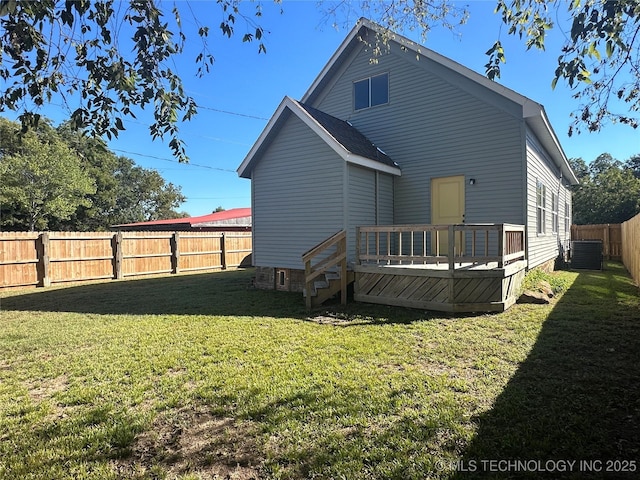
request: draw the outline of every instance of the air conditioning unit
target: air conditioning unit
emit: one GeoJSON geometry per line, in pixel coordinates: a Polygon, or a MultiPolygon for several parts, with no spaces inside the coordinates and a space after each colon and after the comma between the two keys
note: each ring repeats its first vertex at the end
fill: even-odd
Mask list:
{"type": "Polygon", "coordinates": [[[578,269],[602,270],[603,266],[603,247],[602,240],[580,240],[580,241],[571,241],[571,269],[578,269]]]}

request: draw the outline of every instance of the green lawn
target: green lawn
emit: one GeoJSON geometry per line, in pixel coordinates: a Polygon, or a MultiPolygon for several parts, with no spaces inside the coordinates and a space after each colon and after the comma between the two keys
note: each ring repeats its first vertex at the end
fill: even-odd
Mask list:
{"type": "MultiPolygon", "coordinates": [[[[157,478],[314,478],[379,479],[466,478],[475,474],[486,477],[489,459],[558,460],[603,460],[622,460],[640,470],[640,294],[619,264],[609,264],[606,272],[556,273],[552,282],[567,291],[550,306],[516,305],[504,314],[450,317],[421,311],[357,304],[306,314],[301,295],[251,289],[251,270],[0,293],[0,478],[68,479],[157,478]]],[[[494,477],[585,478],[575,464],[573,472],[511,472],[494,477]]]]}

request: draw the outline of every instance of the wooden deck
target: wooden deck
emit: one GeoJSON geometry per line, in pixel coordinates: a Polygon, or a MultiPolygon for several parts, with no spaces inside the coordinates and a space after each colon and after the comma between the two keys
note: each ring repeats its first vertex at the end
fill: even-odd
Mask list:
{"type": "Polygon", "coordinates": [[[357,262],[355,266],[355,300],[365,302],[451,312],[489,312],[504,311],[515,302],[527,266],[524,244],[526,236],[524,226],[506,224],[466,225],[424,225],[359,227],[357,231],[357,262]],[[443,245],[447,252],[439,251],[443,245]]]}

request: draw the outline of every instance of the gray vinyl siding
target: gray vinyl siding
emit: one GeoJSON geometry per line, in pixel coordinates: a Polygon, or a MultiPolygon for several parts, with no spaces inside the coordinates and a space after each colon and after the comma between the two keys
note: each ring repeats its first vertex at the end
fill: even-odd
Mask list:
{"type": "Polygon", "coordinates": [[[552,162],[532,132],[527,131],[527,220],[529,268],[532,268],[558,256],[561,248],[568,248],[570,232],[566,230],[564,220],[565,204],[569,203],[571,213],[571,193],[567,186],[566,180],[561,178],[561,173],[557,166],[552,162]],[[537,234],[537,212],[536,191],[538,179],[546,186],[546,198],[545,233],[537,234]],[[556,193],[558,197],[558,233],[553,233],[552,193],[556,193]]]}
{"type": "Polygon", "coordinates": [[[253,226],[253,263],[257,266],[303,269],[301,254],[343,228],[343,185],[345,162],[298,118],[291,114],[264,153],[252,172],[253,226]]]}
{"type": "Polygon", "coordinates": [[[355,262],[355,230],[358,225],[376,225],[376,172],[372,170],[363,168],[350,164],[348,166],[348,187],[347,238],[348,262],[355,262]]]}
{"type": "Polygon", "coordinates": [[[523,171],[524,145],[524,123],[520,106],[501,96],[424,57],[417,61],[415,53],[401,51],[396,45],[392,45],[391,53],[379,57],[377,63],[370,63],[371,54],[362,47],[353,56],[349,67],[341,71],[330,89],[318,96],[314,106],[332,115],[349,121],[400,165],[402,176],[394,179],[394,206],[393,221],[398,224],[413,223],[431,223],[430,189],[431,178],[464,174],[466,181],[466,223],[505,222],[522,224],[526,221],[523,209],[525,184],[523,171]],[[384,72],[389,72],[389,103],[356,112],[353,108],[352,90],[354,81],[384,72]],[[468,185],[469,178],[476,178],[476,185],[468,185]]]}
{"type": "Polygon", "coordinates": [[[355,234],[357,226],[385,224],[393,224],[393,177],[384,173],[378,172],[351,164],[348,164],[348,181],[347,226],[348,262],[355,262],[355,234]]]}
{"type": "Polygon", "coordinates": [[[382,173],[378,173],[378,192],[377,215],[377,225],[392,225],[394,222],[393,212],[394,208],[394,177],[382,173]]]}

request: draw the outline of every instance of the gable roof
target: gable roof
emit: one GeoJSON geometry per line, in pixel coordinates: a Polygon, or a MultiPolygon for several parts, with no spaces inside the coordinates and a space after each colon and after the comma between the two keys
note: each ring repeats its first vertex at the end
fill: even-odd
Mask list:
{"type": "Polygon", "coordinates": [[[568,160],[552,127],[542,105],[458,63],[385,28],[365,18],[361,18],[336,51],[302,98],[302,102],[313,103],[323,89],[353,51],[361,46],[367,29],[375,34],[385,35],[389,40],[397,43],[404,49],[435,62],[500,95],[521,106],[524,120],[551,156],[553,161],[572,184],[578,184],[577,178],[569,165],[568,160]]]}
{"type": "Polygon", "coordinates": [[[362,166],[383,172],[399,176],[401,172],[399,166],[349,123],[327,114],[319,110],[297,101],[287,96],[282,101],[260,136],[237,170],[240,177],[249,178],[251,171],[257,159],[277,133],[279,127],[286,117],[286,112],[293,114],[302,121],[346,162],[362,166]]]}
{"type": "Polygon", "coordinates": [[[350,152],[356,155],[383,163],[393,168],[398,168],[398,165],[381,150],[370,141],[360,132],[347,121],[341,120],[301,102],[296,102],[310,115],[332,136],[350,152]]]}

